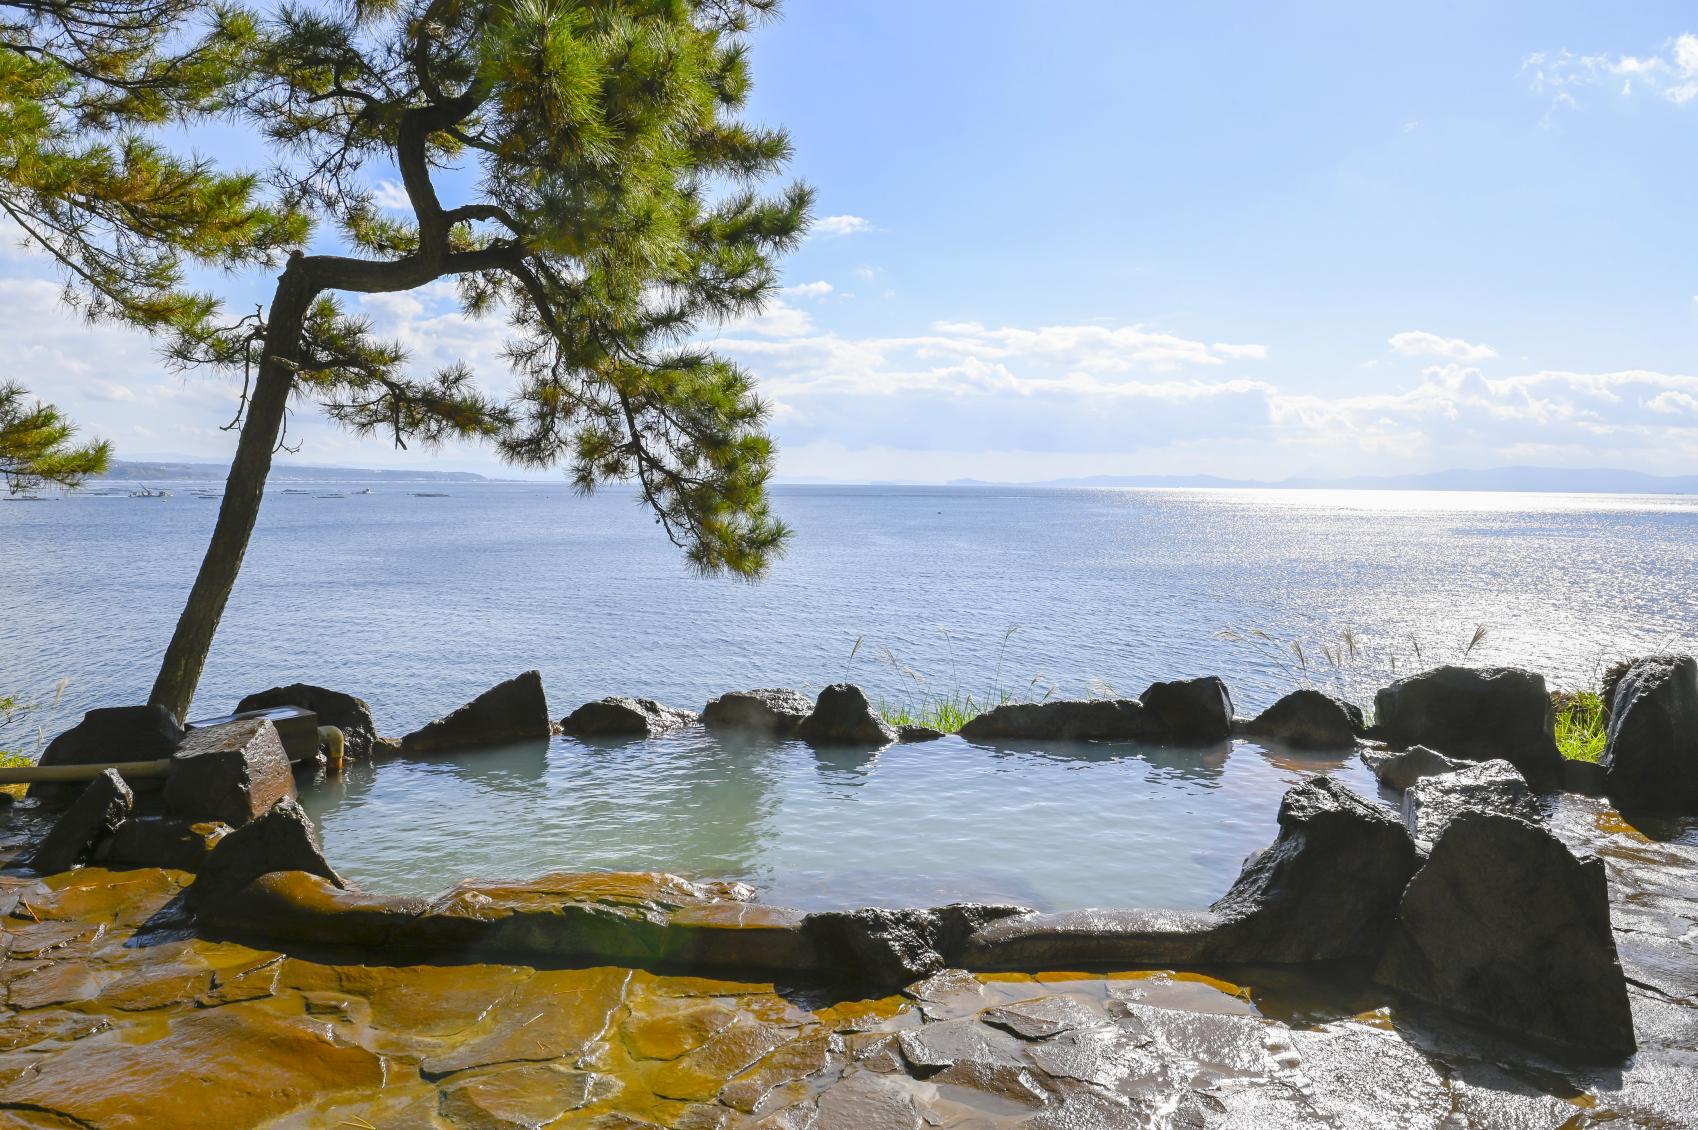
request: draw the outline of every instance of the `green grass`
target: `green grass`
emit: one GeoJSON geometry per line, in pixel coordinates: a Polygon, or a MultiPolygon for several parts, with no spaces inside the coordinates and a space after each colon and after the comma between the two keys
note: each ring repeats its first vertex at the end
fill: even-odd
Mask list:
{"type": "Polygon", "coordinates": [[[947,733],[954,733],[973,718],[1010,700],[1007,694],[980,699],[968,694],[953,692],[947,695],[939,694],[922,695],[917,699],[893,703],[881,699],[877,705],[878,712],[890,726],[921,726],[947,733]]]}
{"type": "Polygon", "coordinates": [[[1583,691],[1578,692],[1558,692],[1551,695],[1556,712],[1555,735],[1559,749],[1565,757],[1574,760],[1596,762],[1606,746],[1606,714],[1601,696],[1597,692],[1583,691]]]}

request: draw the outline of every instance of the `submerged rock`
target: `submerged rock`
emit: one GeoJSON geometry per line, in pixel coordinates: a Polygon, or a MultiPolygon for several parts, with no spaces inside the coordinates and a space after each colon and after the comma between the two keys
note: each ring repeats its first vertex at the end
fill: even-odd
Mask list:
{"type": "Polygon", "coordinates": [[[825,968],[835,971],[844,981],[873,987],[898,987],[924,978],[956,962],[968,938],[982,926],[999,919],[1030,913],[1029,908],[974,904],[955,904],[931,909],[891,909],[877,908],[809,913],[802,923],[803,934],[819,951],[825,968]]]}
{"type": "Polygon", "coordinates": [[[1390,929],[1400,896],[1418,864],[1415,845],[1401,822],[1383,807],[1370,803],[1329,778],[1316,777],[1286,792],[1278,813],[1279,833],[1274,843],[1250,859],[1228,893],[1209,908],[1225,921],[1208,944],[1215,961],[1304,962],[1377,956],[1390,929]]]}
{"type": "Polygon", "coordinates": [[[1623,806],[1675,813],[1698,813],[1698,663],[1692,656],[1656,656],[1637,660],[1621,676],[1614,689],[1606,749],[1599,760],[1610,796],[1623,806]]]}
{"type": "Polygon", "coordinates": [[[579,736],[617,736],[650,737],[695,723],[701,719],[696,713],[660,704],[652,699],[611,696],[581,706],[560,722],[563,733],[579,736]]]}
{"type": "Polygon", "coordinates": [[[1604,863],[1593,855],[1578,858],[1546,830],[1508,816],[1464,810],[1451,821],[1403,896],[1394,931],[1374,977],[1380,983],[1508,1031],[1614,1059],[1631,1054],[1636,1048],[1628,997],[1612,932],[1604,863]]]}
{"type": "Polygon", "coordinates": [[[44,874],[64,871],[90,858],[97,846],[125,821],[135,802],[131,790],[114,770],[108,769],[89,782],[39,845],[30,860],[30,867],[44,874]]]}
{"type": "Polygon", "coordinates": [[[1563,761],[1554,739],[1555,712],[1542,675],[1514,668],[1473,669],[1447,665],[1393,682],[1376,694],[1376,732],[1392,748],[1423,745],[1451,757],[1480,762],[1500,757],[1514,765],[1537,790],[1555,786],[1563,761]]]}
{"type": "Polygon", "coordinates": [[[1247,725],[1247,732],[1297,749],[1316,750],[1348,749],[1354,746],[1357,733],[1362,729],[1363,721],[1361,709],[1313,688],[1303,688],[1286,694],[1247,725]]]}
{"type": "Polygon", "coordinates": [[[783,688],[764,688],[747,691],[726,693],[710,701],[703,710],[702,721],[709,729],[746,732],[776,737],[788,738],[814,710],[814,703],[798,692],[783,688]]]}
{"type": "Polygon", "coordinates": [[[821,691],[811,712],[796,728],[795,737],[815,746],[885,746],[897,741],[897,732],[877,713],[860,687],[847,683],[828,685],[821,691]]]}
{"type": "Polygon", "coordinates": [[[959,731],[961,737],[974,742],[992,742],[1003,740],[1091,740],[1113,741],[1158,740],[1165,734],[1161,724],[1140,701],[1133,699],[1113,700],[1070,700],[1004,704],[972,718],[959,731]]]}
{"type": "Polygon", "coordinates": [[[261,816],[221,837],[208,854],[189,892],[190,900],[195,906],[235,893],[259,877],[278,871],[298,871],[317,876],[342,889],[347,885],[325,860],[314,825],[296,800],[286,797],[261,816]]]}
{"type": "Polygon", "coordinates": [[[358,760],[368,759],[372,753],[372,745],[377,735],[375,724],[370,708],[363,700],[351,695],[306,683],[296,683],[248,695],[239,702],[234,713],[284,706],[293,706],[312,711],[316,715],[320,726],[334,726],[342,730],[345,740],[345,756],[358,760]]]}
{"type": "Polygon", "coordinates": [[[1209,676],[1192,679],[1157,682],[1148,687],[1139,700],[1160,725],[1165,739],[1177,743],[1210,743],[1226,740],[1232,731],[1233,709],[1230,693],[1224,681],[1217,677],[1209,676]]]}
{"type": "Polygon", "coordinates": [[[924,743],[940,739],[946,736],[944,731],[921,725],[910,725],[896,727],[897,741],[904,744],[924,743]]]}
{"type": "Polygon", "coordinates": [[[1361,759],[1384,787],[1400,791],[1407,789],[1424,777],[1460,770],[1472,762],[1446,756],[1424,746],[1416,745],[1406,750],[1394,752],[1371,750],[1362,752],[1361,759]]]}
{"type": "Polygon", "coordinates": [[[237,827],[269,811],[277,801],[296,796],[291,765],[275,726],[265,718],[253,718],[194,729],[174,754],[163,797],[174,815],[190,821],[216,821],[237,827]]]}
{"type": "Polygon", "coordinates": [[[501,744],[549,737],[552,727],[540,673],[533,669],[497,685],[451,713],[402,738],[402,750],[407,755],[501,744]]]}
{"type": "MultiPolygon", "coordinates": [[[[55,737],[42,753],[38,763],[43,766],[97,764],[158,760],[170,757],[185,736],[179,721],[161,706],[104,707],[88,711],[78,724],[55,737]]],[[[75,784],[42,782],[31,786],[28,794],[50,801],[68,801],[80,791],[75,784]]]]}
{"type": "Polygon", "coordinates": [[[1498,760],[1467,764],[1454,771],[1424,776],[1404,792],[1402,811],[1404,823],[1418,841],[1431,843],[1441,836],[1445,827],[1464,811],[1496,812],[1537,824],[1543,819],[1543,809],[1519,772],[1508,761],[1498,760]]]}

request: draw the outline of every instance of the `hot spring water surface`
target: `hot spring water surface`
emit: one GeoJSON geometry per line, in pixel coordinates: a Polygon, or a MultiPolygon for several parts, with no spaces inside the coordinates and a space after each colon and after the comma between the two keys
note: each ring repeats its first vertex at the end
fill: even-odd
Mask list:
{"type": "Polygon", "coordinates": [[[349,879],[376,893],[427,895],[465,878],[522,879],[555,870],[665,870],[692,878],[742,880],[757,888],[762,901],[805,909],[932,905],[952,901],[1012,901],[1052,911],[1096,906],[1203,907],[1227,890],[1246,856],[1273,840],[1280,797],[1289,786],[1317,773],[1335,776],[1366,798],[1378,796],[1376,782],[1356,758],[1289,753],[1242,741],[1205,750],[1158,749],[1122,744],[1055,743],[1018,749],[978,747],[955,737],[868,753],[816,751],[801,743],[731,742],[694,729],[655,740],[588,744],[571,739],[433,758],[353,766],[343,778],[306,791],[302,801],[319,822],[330,861],[349,879]]]}

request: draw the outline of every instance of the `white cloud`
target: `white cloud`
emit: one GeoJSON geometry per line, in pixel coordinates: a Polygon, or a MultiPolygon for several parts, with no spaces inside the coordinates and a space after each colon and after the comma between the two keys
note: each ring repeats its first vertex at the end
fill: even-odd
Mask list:
{"type": "Polygon", "coordinates": [[[408,212],[412,212],[412,204],[401,181],[386,179],[377,182],[372,189],[373,202],[380,208],[408,212]]]}
{"type": "Polygon", "coordinates": [[[836,237],[865,233],[873,230],[873,226],[869,220],[859,216],[845,214],[823,217],[813,222],[809,233],[817,236],[836,237]]]}
{"type": "Polygon", "coordinates": [[[1698,35],[1687,33],[1665,42],[1658,52],[1644,56],[1603,54],[1583,55],[1567,50],[1534,53],[1524,58],[1521,69],[1535,91],[1553,93],[1552,106],[1578,107],[1579,103],[1569,89],[1600,85],[1606,80],[1622,79],[1618,92],[1621,97],[1633,97],[1638,85],[1661,93],[1664,100],[1681,105],[1698,98],[1698,35]]]}
{"type": "Polygon", "coordinates": [[[820,280],[800,284],[785,288],[786,293],[805,298],[816,298],[823,297],[832,293],[835,288],[828,282],[820,280]]]}
{"type": "Polygon", "coordinates": [[[1488,345],[1472,343],[1459,339],[1447,338],[1425,331],[1405,331],[1392,335],[1387,342],[1395,352],[1408,357],[1437,357],[1455,361],[1479,361],[1497,357],[1496,349],[1488,345]]]}
{"type": "Polygon", "coordinates": [[[1689,393],[1670,390],[1658,394],[1646,402],[1647,407],[1658,413],[1673,415],[1685,414],[1698,415],[1698,398],[1689,393]]]}

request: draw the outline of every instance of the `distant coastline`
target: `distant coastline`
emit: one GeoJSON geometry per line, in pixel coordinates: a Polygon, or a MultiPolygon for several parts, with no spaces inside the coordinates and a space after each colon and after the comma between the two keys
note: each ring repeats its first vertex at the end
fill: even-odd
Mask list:
{"type": "MultiPolygon", "coordinates": [[[[269,482],[480,482],[491,481],[477,473],[394,469],[382,470],[362,468],[274,464],[269,473],[269,482]]],[[[223,482],[228,476],[228,466],[220,463],[160,462],[113,460],[109,469],[100,481],[166,481],[170,482],[193,481],[223,482]]]]}

